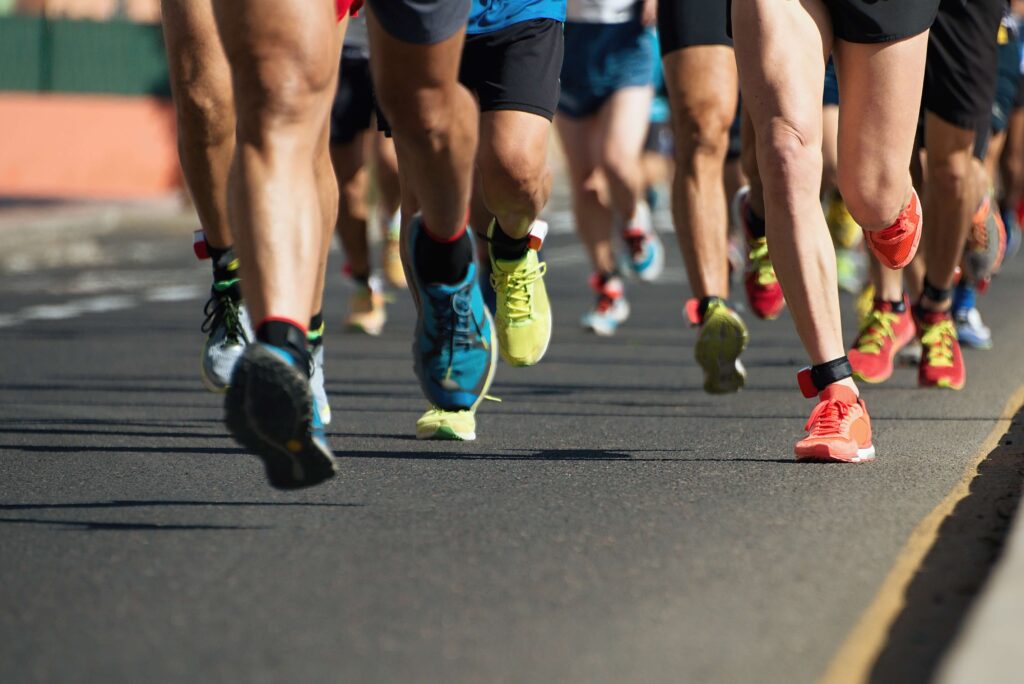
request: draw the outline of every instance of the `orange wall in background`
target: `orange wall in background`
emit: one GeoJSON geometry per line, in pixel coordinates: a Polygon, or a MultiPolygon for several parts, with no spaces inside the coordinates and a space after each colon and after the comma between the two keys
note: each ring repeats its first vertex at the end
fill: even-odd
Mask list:
{"type": "Polygon", "coordinates": [[[181,185],[176,146],[175,117],[171,102],[159,98],[86,95],[0,93],[0,196],[70,197],[83,198],[143,198],[165,195],[181,185]]]}

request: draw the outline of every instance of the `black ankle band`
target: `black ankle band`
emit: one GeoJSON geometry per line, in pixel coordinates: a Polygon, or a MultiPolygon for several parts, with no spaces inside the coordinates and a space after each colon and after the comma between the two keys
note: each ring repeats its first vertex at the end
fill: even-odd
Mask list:
{"type": "Polygon", "coordinates": [[[811,399],[816,396],[827,387],[832,384],[852,376],[852,368],[846,356],[844,356],[827,362],[803,369],[798,374],[798,383],[804,396],[811,399]]]}
{"type": "Polygon", "coordinates": [[[927,278],[925,278],[922,293],[922,299],[926,298],[936,303],[945,301],[951,299],[952,295],[952,288],[944,289],[937,288],[929,282],[927,278]]]}
{"type": "Polygon", "coordinates": [[[852,368],[848,360],[847,356],[845,356],[817,365],[811,367],[811,378],[815,386],[819,391],[824,389],[829,385],[852,376],[852,368]]]}

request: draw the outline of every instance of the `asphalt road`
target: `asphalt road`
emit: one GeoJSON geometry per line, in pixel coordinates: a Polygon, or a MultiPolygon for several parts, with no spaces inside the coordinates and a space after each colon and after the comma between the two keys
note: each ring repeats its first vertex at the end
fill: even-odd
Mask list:
{"type": "Polygon", "coordinates": [[[960,393],[917,390],[915,371],[903,369],[887,384],[863,390],[875,421],[878,462],[861,466],[797,465],[791,453],[812,405],[796,389],[794,373],[804,358],[787,315],[772,324],[750,320],[749,388],[735,397],[706,396],[691,351],[695,333],[682,324],[683,279],[674,245],[665,283],[632,287],[633,318],[614,339],[598,339],[580,332],[576,321],[588,303],[582,254],[568,236],[554,236],[546,249],[557,330],[547,358],[535,369],[500,368],[493,391],[504,402],[482,406],[476,443],[415,442],[413,424],[425,405],[414,380],[409,353],[413,310],[407,296],[396,292],[389,325],[379,340],[339,332],[348,291],[333,270],[328,295],[327,370],[341,474],[325,486],[297,494],[275,493],[264,481],[261,466],[224,436],[220,398],[204,392],[198,378],[202,297],[208,268],[191,260],[188,237],[131,233],[103,237],[104,264],[86,269],[41,270],[0,275],[0,679],[6,682],[481,682],[812,682],[821,674],[875,593],[914,526],[954,485],[1024,377],[1023,259],[1012,263],[980,305],[997,338],[991,352],[967,352],[969,387],[960,393]]]}

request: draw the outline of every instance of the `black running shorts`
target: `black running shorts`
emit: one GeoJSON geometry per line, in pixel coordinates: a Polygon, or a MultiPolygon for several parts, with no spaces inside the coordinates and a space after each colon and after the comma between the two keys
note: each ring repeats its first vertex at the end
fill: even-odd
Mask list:
{"type": "Polygon", "coordinates": [[[732,46],[732,41],[727,32],[728,23],[727,0],[659,0],[657,10],[657,24],[662,57],[678,49],[697,46],[714,45],[732,46]]]}
{"type": "Polygon", "coordinates": [[[467,24],[471,8],[471,0],[369,0],[368,5],[370,11],[389,35],[401,41],[416,44],[436,44],[448,39],[467,24]]]}
{"type": "Polygon", "coordinates": [[[940,0],[823,0],[831,16],[835,37],[852,43],[868,44],[889,42],[917,35],[928,29],[935,17],[940,0]]]}
{"type": "Polygon", "coordinates": [[[346,55],[343,50],[338,85],[330,116],[330,144],[333,146],[351,143],[358,134],[370,128],[375,106],[368,56],[363,55],[352,57],[346,55]]]}
{"type": "Polygon", "coordinates": [[[959,128],[974,130],[987,130],[995,97],[998,63],[997,36],[1003,14],[1004,0],[942,0],[939,12],[930,33],[922,108],[959,128]]]}
{"type": "Polygon", "coordinates": [[[483,34],[471,34],[466,36],[460,70],[460,82],[477,96],[481,112],[504,110],[522,111],[539,115],[549,120],[553,118],[559,99],[559,79],[563,57],[563,23],[552,19],[535,19],[517,23],[503,29],[483,34]]]}

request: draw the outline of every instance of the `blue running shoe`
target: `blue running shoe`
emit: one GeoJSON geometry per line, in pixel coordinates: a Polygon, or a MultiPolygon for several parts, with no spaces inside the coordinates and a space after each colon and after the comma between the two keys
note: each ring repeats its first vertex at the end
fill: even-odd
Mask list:
{"type": "Polygon", "coordinates": [[[282,348],[262,343],[255,343],[248,346],[236,365],[225,400],[225,422],[234,439],[263,461],[270,484],[279,489],[290,490],[313,486],[334,476],[336,471],[336,461],[327,441],[323,422],[312,398],[309,379],[290,352],[282,348]]]}
{"type": "Polygon", "coordinates": [[[625,226],[622,230],[622,236],[628,251],[628,263],[631,270],[641,281],[651,282],[657,279],[664,269],[665,257],[665,249],[654,227],[650,209],[644,201],[637,204],[635,216],[629,225],[625,226]]]}
{"type": "Polygon", "coordinates": [[[972,308],[954,310],[953,314],[958,338],[962,345],[976,349],[983,350],[991,349],[993,345],[991,330],[984,323],[977,308],[972,308]]]}
{"type": "MultiPolygon", "coordinates": [[[[475,409],[485,396],[492,382],[497,363],[498,351],[492,316],[484,303],[475,258],[461,282],[453,285],[426,283],[421,280],[415,262],[410,270],[412,275],[411,287],[418,309],[418,317],[413,346],[414,368],[427,399],[437,407],[449,411],[475,409]]],[[[415,245],[423,230],[421,217],[415,216],[409,228],[409,254],[415,254],[415,245]]]]}

